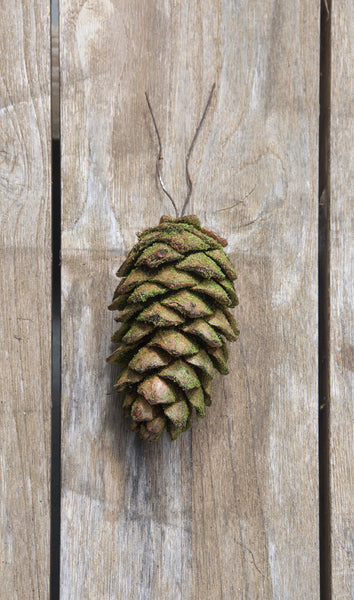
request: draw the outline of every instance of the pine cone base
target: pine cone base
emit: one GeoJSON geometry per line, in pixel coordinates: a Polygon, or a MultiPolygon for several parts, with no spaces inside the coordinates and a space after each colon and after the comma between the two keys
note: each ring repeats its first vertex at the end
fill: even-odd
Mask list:
{"type": "Polygon", "coordinates": [[[131,418],[131,427],[145,441],[157,441],[165,428],[173,441],[192,426],[193,414],[204,418],[205,407],[211,405],[211,382],[217,372],[227,374],[228,353],[226,340],[235,341],[240,333],[230,309],[238,304],[234,283],[236,275],[233,265],[223,249],[227,244],[226,240],[201,226],[198,217],[192,215],[175,219],[168,216],[161,217],[159,225],[139,233],[137,242],[116,274],[122,278],[114,293],[109,309],[121,311],[114,319],[122,324],[112,338],[112,342],[120,344],[106,362],[121,364],[122,370],[115,385],[116,391],[125,393],[123,406],[125,415],[131,418]]]}

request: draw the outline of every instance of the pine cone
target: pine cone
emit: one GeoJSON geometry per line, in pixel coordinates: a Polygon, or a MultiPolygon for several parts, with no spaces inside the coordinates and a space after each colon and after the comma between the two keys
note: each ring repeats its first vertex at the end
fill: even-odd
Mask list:
{"type": "Polygon", "coordinates": [[[159,225],[138,233],[138,241],[116,274],[123,278],[116,289],[109,310],[121,310],[115,320],[123,323],[112,338],[112,342],[121,344],[106,361],[124,365],[115,387],[118,392],[125,392],[124,407],[125,415],[132,418],[131,428],[147,441],[156,441],[166,427],[172,440],[191,427],[194,409],[198,416],[205,417],[205,406],[211,405],[211,381],[215,374],[215,367],[221,374],[227,374],[227,348],[225,340],[236,340],[239,334],[235,319],[228,309],[238,304],[233,281],[237,277],[234,268],[222,247],[227,245],[227,241],[201,226],[197,216],[188,216],[177,219],[163,215],[159,225]]]}

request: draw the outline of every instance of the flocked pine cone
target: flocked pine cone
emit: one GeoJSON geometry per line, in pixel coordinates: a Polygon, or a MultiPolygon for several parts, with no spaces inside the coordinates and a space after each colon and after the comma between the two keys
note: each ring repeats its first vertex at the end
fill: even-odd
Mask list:
{"type": "Polygon", "coordinates": [[[215,367],[221,374],[227,374],[227,348],[225,340],[236,340],[239,334],[235,319],[228,309],[238,304],[233,281],[237,277],[234,268],[222,247],[227,245],[227,241],[202,227],[197,216],[188,216],[177,219],[163,215],[159,225],[146,230],[138,235],[139,239],[116,274],[123,278],[116,289],[109,310],[121,310],[115,320],[123,323],[111,340],[120,345],[106,361],[121,364],[123,369],[115,386],[118,392],[125,392],[124,409],[126,416],[132,416],[132,430],[139,432],[142,439],[155,442],[166,427],[173,441],[184,431],[191,427],[194,409],[197,415],[205,417],[205,406],[211,405],[211,381],[215,374],[215,367]]]}

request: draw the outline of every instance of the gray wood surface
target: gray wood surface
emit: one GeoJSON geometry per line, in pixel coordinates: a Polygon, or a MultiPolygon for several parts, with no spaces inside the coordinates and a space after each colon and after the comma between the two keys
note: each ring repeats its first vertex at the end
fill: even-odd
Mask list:
{"type": "Polygon", "coordinates": [[[332,4],[331,124],[330,167],[330,361],[330,481],[331,525],[332,599],[354,600],[354,407],[353,403],[354,391],[353,381],[354,359],[354,300],[353,203],[354,199],[353,188],[354,159],[353,150],[354,115],[354,27],[353,4],[348,0],[339,1],[335,0],[332,4]]]}
{"type": "Polygon", "coordinates": [[[51,33],[51,55],[52,77],[52,86],[51,95],[52,104],[51,108],[52,116],[51,120],[52,126],[52,138],[56,140],[60,139],[60,107],[59,84],[60,73],[59,70],[59,37],[58,24],[53,24],[52,20],[51,33]]]}
{"type": "Polygon", "coordinates": [[[81,598],[161,600],[244,599],[314,600],[319,597],[317,394],[317,216],[319,3],[314,0],[283,2],[217,0],[167,3],[130,0],[62,0],[60,21],[63,226],[62,245],[63,318],[61,600],[81,598]],[[239,274],[238,287],[241,303],[235,311],[242,337],[231,348],[231,374],[214,382],[214,402],[205,419],[171,445],[167,437],[149,447],[138,440],[122,417],[121,400],[111,393],[116,374],[105,362],[115,324],[106,308],[116,284],[114,273],[135,240],[135,232],[157,223],[160,215],[171,212],[168,201],[157,189],[154,174],[157,144],[143,95],[148,90],[163,140],[163,180],[181,208],[186,191],[184,165],[186,153],[213,81],[217,91],[190,163],[194,189],[189,212],[198,214],[203,223],[229,239],[229,252],[239,274]]]}
{"type": "Polygon", "coordinates": [[[21,600],[49,598],[50,531],[50,426],[51,404],[51,173],[50,91],[50,1],[13,0],[1,3],[0,16],[0,279],[0,486],[0,598],[21,600]]]}

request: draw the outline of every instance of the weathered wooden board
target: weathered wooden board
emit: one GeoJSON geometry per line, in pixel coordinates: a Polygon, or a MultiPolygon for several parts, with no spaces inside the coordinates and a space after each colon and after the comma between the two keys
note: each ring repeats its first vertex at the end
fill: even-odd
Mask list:
{"type": "Polygon", "coordinates": [[[51,32],[51,54],[52,76],[52,137],[56,140],[60,138],[60,108],[59,85],[59,37],[58,24],[52,21],[51,32]]]}
{"type": "Polygon", "coordinates": [[[1,365],[0,372],[0,573],[0,598],[5,599],[49,599],[50,532],[50,437],[51,393],[51,144],[50,121],[50,1],[14,0],[0,5],[0,252],[1,257],[0,310],[1,365]]]}
{"type": "Polygon", "coordinates": [[[354,407],[353,403],[354,337],[353,301],[354,297],[354,261],[353,242],[354,220],[353,212],[354,198],[352,182],[354,170],[353,141],[354,121],[354,25],[353,4],[348,0],[332,1],[331,118],[330,163],[330,354],[329,358],[330,376],[330,411],[329,416],[330,452],[331,553],[332,573],[332,599],[354,599],[354,407]]]}
{"type": "Polygon", "coordinates": [[[317,392],[317,214],[319,6],[314,0],[285,2],[217,0],[167,3],[130,0],[63,0],[61,6],[61,108],[63,217],[62,256],[63,306],[63,341],[61,598],[203,599],[313,599],[319,598],[317,392]],[[135,232],[156,223],[160,215],[172,211],[167,199],[157,190],[154,173],[157,144],[143,94],[148,90],[163,139],[163,179],[181,209],[186,190],[184,167],[186,153],[213,81],[217,91],[190,164],[194,190],[189,212],[198,214],[203,222],[229,239],[229,251],[239,273],[240,306],[235,312],[241,328],[241,338],[231,349],[231,375],[214,383],[215,400],[205,419],[171,445],[167,437],[152,446],[142,445],[122,418],[121,401],[111,393],[116,374],[104,361],[115,324],[106,308],[116,284],[114,273],[135,239],[135,232]]]}

